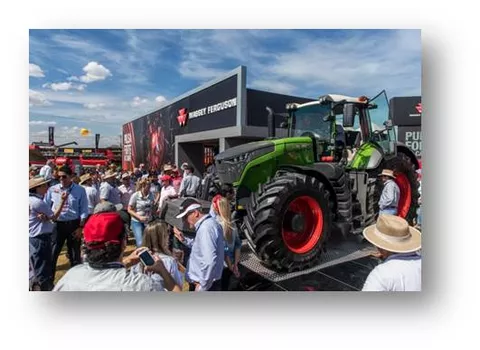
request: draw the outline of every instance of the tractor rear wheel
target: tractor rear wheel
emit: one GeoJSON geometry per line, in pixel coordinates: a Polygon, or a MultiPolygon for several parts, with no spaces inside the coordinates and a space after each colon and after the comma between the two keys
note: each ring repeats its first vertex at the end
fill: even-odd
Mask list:
{"type": "Polygon", "coordinates": [[[384,169],[388,169],[393,170],[396,176],[395,181],[400,189],[400,197],[398,205],[398,213],[397,215],[407,220],[412,226],[417,214],[418,202],[419,194],[417,177],[414,165],[409,157],[403,153],[398,153],[396,157],[386,161],[380,171],[384,169]]]}
{"type": "Polygon", "coordinates": [[[319,259],[323,244],[327,239],[330,232],[331,222],[331,212],[329,208],[329,192],[325,189],[325,185],[316,178],[298,173],[279,171],[274,178],[265,184],[259,186],[259,190],[251,195],[244,220],[246,236],[250,246],[256,254],[265,264],[278,270],[297,271],[313,266],[319,259]]]}

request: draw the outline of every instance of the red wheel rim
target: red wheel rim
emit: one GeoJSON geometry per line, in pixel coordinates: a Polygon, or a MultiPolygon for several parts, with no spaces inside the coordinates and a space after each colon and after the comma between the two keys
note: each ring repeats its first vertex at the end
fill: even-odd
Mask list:
{"type": "Polygon", "coordinates": [[[400,196],[398,206],[398,216],[405,218],[408,214],[411,204],[412,195],[412,191],[410,182],[405,174],[401,173],[396,175],[395,182],[399,186],[400,192],[400,196]]]}
{"type": "Polygon", "coordinates": [[[312,250],[318,242],[322,235],[323,227],[323,213],[318,202],[313,198],[309,196],[301,196],[294,199],[289,205],[286,213],[290,212],[303,220],[303,228],[299,231],[293,231],[284,218],[282,226],[282,237],[288,249],[297,254],[304,254],[312,250]]]}

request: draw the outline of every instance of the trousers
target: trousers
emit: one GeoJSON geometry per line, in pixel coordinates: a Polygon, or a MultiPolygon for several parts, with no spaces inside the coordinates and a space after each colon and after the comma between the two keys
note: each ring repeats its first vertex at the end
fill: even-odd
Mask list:
{"type": "Polygon", "coordinates": [[[81,264],[81,239],[75,238],[74,233],[76,229],[80,227],[80,219],[76,219],[76,220],[57,222],[52,235],[52,254],[53,274],[55,277],[57,261],[61,252],[66,240],[67,244],[67,252],[71,267],[81,264]]]}

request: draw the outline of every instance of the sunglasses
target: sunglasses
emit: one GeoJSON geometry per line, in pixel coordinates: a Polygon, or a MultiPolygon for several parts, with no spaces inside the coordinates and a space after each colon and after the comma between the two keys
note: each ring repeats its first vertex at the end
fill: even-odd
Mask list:
{"type": "Polygon", "coordinates": [[[58,177],[61,179],[65,179],[69,176],[65,175],[59,175],[58,177]]]}

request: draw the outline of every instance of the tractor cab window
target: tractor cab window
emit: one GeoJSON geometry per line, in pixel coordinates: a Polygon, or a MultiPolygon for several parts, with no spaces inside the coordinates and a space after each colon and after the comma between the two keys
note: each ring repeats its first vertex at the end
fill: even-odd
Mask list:
{"type": "Polygon", "coordinates": [[[304,136],[313,136],[319,140],[328,141],[330,140],[330,130],[331,122],[326,118],[329,114],[330,108],[328,105],[313,104],[313,105],[303,107],[294,112],[291,125],[291,135],[295,137],[304,136]]]}
{"type": "Polygon", "coordinates": [[[343,114],[339,114],[341,115],[336,115],[336,123],[337,141],[341,140],[345,145],[348,149],[358,148],[362,143],[362,137],[358,114],[354,120],[354,127],[343,127],[343,114]]]}

